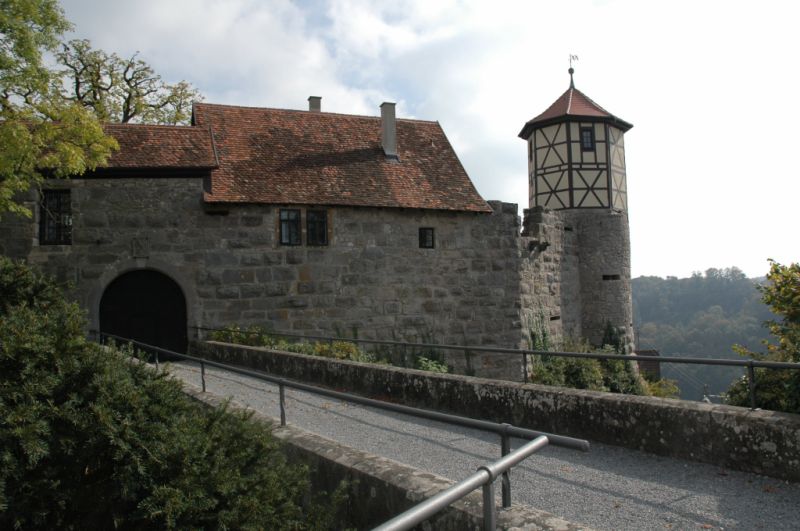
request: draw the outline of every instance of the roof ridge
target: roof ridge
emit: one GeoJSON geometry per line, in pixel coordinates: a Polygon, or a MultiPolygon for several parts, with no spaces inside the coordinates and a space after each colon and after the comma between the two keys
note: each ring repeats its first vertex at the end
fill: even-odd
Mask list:
{"type": "MultiPolygon", "coordinates": [[[[249,110],[272,111],[292,113],[299,113],[317,116],[346,117],[380,120],[381,116],[375,116],[346,113],[342,113],[323,111],[318,112],[299,109],[287,109],[272,107],[261,107],[210,103],[198,102],[195,106],[201,106],[223,108],[249,110]]],[[[435,120],[429,120],[414,118],[396,118],[396,121],[415,122],[421,122],[435,124],[439,122],[435,120]]]]}
{"type": "Polygon", "coordinates": [[[566,111],[566,115],[571,113],[572,99],[573,93],[575,89],[574,87],[570,87],[570,89],[568,89],[569,94],[568,99],[566,111]]]}

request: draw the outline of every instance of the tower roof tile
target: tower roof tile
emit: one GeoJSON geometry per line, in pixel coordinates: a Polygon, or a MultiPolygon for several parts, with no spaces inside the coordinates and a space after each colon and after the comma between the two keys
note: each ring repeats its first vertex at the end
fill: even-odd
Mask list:
{"type": "Polygon", "coordinates": [[[557,122],[564,121],[570,117],[587,119],[591,121],[600,121],[612,123],[624,131],[629,130],[633,125],[615,116],[604,109],[579,90],[570,86],[556,101],[542,113],[527,122],[519,134],[520,138],[527,139],[533,130],[557,122]]]}

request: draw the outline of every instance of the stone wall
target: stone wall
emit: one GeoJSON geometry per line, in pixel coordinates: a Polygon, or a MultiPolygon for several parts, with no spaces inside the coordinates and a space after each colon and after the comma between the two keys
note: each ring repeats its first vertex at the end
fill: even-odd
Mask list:
{"type": "Polygon", "coordinates": [[[565,230],[562,213],[538,207],[524,210],[524,224],[522,235],[531,239],[537,247],[532,253],[533,259],[523,264],[523,278],[530,280],[527,284],[534,287],[528,294],[523,287],[522,296],[522,304],[528,331],[537,329],[537,320],[547,327],[552,344],[557,344],[562,336],[581,337],[580,280],[578,273],[576,242],[572,229],[565,230]],[[552,305],[546,306],[541,304],[541,300],[553,300],[552,305]]]}
{"type": "Polygon", "coordinates": [[[581,335],[596,345],[601,345],[607,322],[623,331],[630,348],[633,342],[632,295],[630,277],[630,244],[627,212],[599,209],[561,210],[564,226],[572,228],[572,237],[577,239],[577,243],[570,252],[565,254],[565,260],[569,267],[569,279],[574,282],[576,262],[580,287],[581,335]]]}
{"type": "MultiPolygon", "coordinates": [[[[343,481],[347,482],[348,500],[337,516],[338,524],[343,528],[372,529],[453,485],[453,481],[376,455],[354,449],[292,426],[279,427],[276,420],[256,412],[252,419],[273,426],[273,435],[284,443],[283,449],[291,462],[309,466],[313,490],[331,492],[343,481]]],[[[442,511],[423,524],[423,529],[435,529],[444,531],[481,530],[483,526],[481,490],[477,490],[442,511]]],[[[518,504],[506,509],[498,508],[498,529],[554,529],[568,531],[588,528],[570,523],[551,514],[518,504]]],[[[198,401],[211,407],[218,407],[227,401],[209,393],[204,393],[185,387],[185,392],[198,401]]],[[[228,408],[243,408],[234,402],[228,408]]]]}
{"type": "Polygon", "coordinates": [[[800,415],[686,401],[614,394],[499,381],[458,375],[428,373],[421,371],[328,359],[211,342],[195,346],[199,355],[234,364],[240,364],[275,375],[408,405],[512,424],[516,426],[596,441],[657,454],[703,462],[738,470],[757,473],[800,482],[800,415]]]}
{"type": "Polygon", "coordinates": [[[544,267],[546,274],[539,289],[549,288],[550,295],[558,299],[560,314],[551,314],[548,318],[562,321],[560,327],[554,326],[554,334],[559,327],[564,335],[577,339],[584,338],[598,347],[602,342],[607,322],[620,329],[630,347],[633,342],[632,313],[632,295],[630,277],[630,245],[627,213],[605,209],[580,209],[551,211],[536,207],[526,210],[523,234],[548,243],[553,252],[530,264],[536,267],[544,267]]]}
{"type": "MultiPolygon", "coordinates": [[[[529,243],[536,238],[521,235],[516,205],[492,201],[493,214],[375,208],[329,208],[329,246],[280,246],[279,241],[279,205],[210,205],[202,203],[203,176],[173,177],[158,174],[147,177],[73,179],[52,184],[72,189],[73,245],[38,245],[36,221],[7,216],[0,223],[3,250],[12,257],[23,258],[75,286],[75,297],[87,308],[92,328],[99,328],[99,302],[106,287],[121,274],[138,269],[154,269],[167,275],[181,287],[187,300],[188,326],[258,325],[284,332],[506,347],[524,347],[532,316],[544,314],[554,335],[560,335],[563,298],[560,289],[560,243],[532,252],[529,243]],[[435,249],[418,247],[419,227],[435,228],[435,249]]],[[[546,214],[536,224],[543,234],[559,217],[546,214]]],[[[27,204],[35,211],[34,195],[27,204]]]]}

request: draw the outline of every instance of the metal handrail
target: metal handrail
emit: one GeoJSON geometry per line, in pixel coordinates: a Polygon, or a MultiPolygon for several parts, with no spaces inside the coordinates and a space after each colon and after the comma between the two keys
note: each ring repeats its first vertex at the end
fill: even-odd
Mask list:
{"type": "Polygon", "coordinates": [[[505,474],[513,467],[548,444],[548,437],[540,436],[499,460],[487,465],[479,467],[476,473],[447,489],[406,511],[377,527],[372,531],[405,531],[428,519],[448,506],[464,497],[479,487],[483,487],[483,512],[484,530],[495,530],[497,523],[494,482],[501,474],[505,474]]]}
{"type": "MultiPolygon", "coordinates": [[[[318,387],[284,378],[272,376],[259,372],[180,353],[138,341],[108,333],[93,331],[97,333],[101,343],[105,337],[125,343],[130,343],[155,354],[155,366],[159,366],[159,353],[200,363],[202,392],[206,392],[206,365],[226,370],[279,385],[280,425],[286,426],[285,389],[287,387],[344,401],[450,424],[497,433],[501,438],[501,456],[510,455],[510,437],[534,440],[544,436],[553,445],[581,451],[588,451],[590,447],[588,441],[565,436],[521,428],[505,423],[499,423],[454,415],[387,402],[318,387]]],[[[511,507],[511,489],[509,474],[505,471],[502,475],[502,507],[511,507]]]]}
{"type": "MultiPolygon", "coordinates": [[[[264,332],[252,332],[239,329],[236,333],[264,336],[269,335],[327,342],[338,341],[379,345],[409,347],[424,349],[456,350],[461,351],[519,355],[523,356],[523,363],[527,372],[527,355],[597,359],[601,360],[654,361],[660,363],[695,364],[718,366],[733,366],[746,368],[748,373],[749,395],[752,409],[756,409],[756,398],[755,394],[756,382],[755,368],[782,369],[789,369],[800,370],[800,363],[767,361],[748,359],[743,360],[688,357],[684,358],[660,356],[610,354],[604,353],[583,353],[502,348],[498,347],[398,342],[399,341],[341,338],[326,336],[318,336],[287,333],[274,331],[264,332]]],[[[232,332],[231,330],[193,326],[197,330],[217,332],[232,332]]],[[[527,384],[527,376],[523,375],[524,380],[527,384]]]]}

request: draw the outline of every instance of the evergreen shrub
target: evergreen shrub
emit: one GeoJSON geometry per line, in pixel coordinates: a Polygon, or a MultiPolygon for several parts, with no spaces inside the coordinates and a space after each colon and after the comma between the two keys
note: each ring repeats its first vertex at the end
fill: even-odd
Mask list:
{"type": "Polygon", "coordinates": [[[125,354],[85,341],[84,317],[78,306],[65,300],[56,284],[28,268],[0,256],[0,529],[320,529],[329,526],[333,510],[303,501],[309,497],[308,474],[303,467],[289,465],[266,427],[242,414],[221,409],[211,410],[184,396],[178,382],[141,364],[132,363],[125,354]]]}

